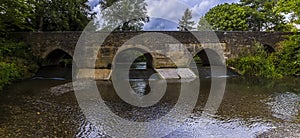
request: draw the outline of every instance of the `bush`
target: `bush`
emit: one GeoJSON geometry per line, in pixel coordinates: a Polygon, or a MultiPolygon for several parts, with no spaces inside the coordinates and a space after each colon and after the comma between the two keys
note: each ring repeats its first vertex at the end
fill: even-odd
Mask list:
{"type": "Polygon", "coordinates": [[[267,60],[264,58],[257,56],[248,56],[237,59],[231,60],[227,63],[231,66],[235,67],[241,75],[256,76],[264,77],[269,78],[280,78],[281,76],[281,75],[277,73],[275,67],[271,61],[267,60]]]}
{"type": "Polygon", "coordinates": [[[2,91],[4,86],[11,84],[12,82],[21,78],[21,72],[18,67],[14,64],[13,63],[11,64],[3,62],[0,62],[0,91],[2,91]]]}
{"type": "Polygon", "coordinates": [[[21,79],[32,77],[37,70],[38,70],[39,66],[38,66],[34,57],[31,53],[29,46],[22,42],[18,43],[11,41],[3,41],[1,42],[0,43],[0,91],[2,90],[4,86],[11,84],[14,81],[21,79]]]}
{"type": "Polygon", "coordinates": [[[295,75],[300,75],[300,35],[295,35],[291,37],[290,36],[289,40],[284,41],[280,44],[281,46],[278,53],[277,54],[278,59],[279,59],[276,63],[278,69],[279,70],[277,71],[286,76],[295,75]]]}
{"type": "Polygon", "coordinates": [[[235,67],[240,74],[243,75],[252,76],[256,76],[268,78],[280,78],[283,76],[280,74],[278,74],[277,70],[276,72],[276,67],[274,63],[275,59],[274,55],[266,53],[263,46],[261,44],[257,43],[256,42],[253,51],[249,52],[246,54],[244,53],[240,58],[232,59],[227,62],[228,65],[231,66],[235,67]]]}
{"type": "Polygon", "coordinates": [[[300,35],[296,35],[292,36],[287,40],[280,43],[280,47],[277,52],[271,54],[267,54],[264,50],[263,46],[257,43],[255,45],[254,52],[251,52],[239,58],[229,60],[228,65],[236,68],[240,74],[245,75],[264,77],[271,78],[281,78],[284,76],[291,76],[293,75],[300,76],[300,35]]]}

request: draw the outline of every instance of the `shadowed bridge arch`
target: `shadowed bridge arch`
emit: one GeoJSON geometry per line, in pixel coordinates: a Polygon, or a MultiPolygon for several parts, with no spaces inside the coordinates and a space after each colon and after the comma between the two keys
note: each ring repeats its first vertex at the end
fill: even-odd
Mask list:
{"type": "Polygon", "coordinates": [[[276,52],[275,48],[274,48],[271,46],[267,44],[264,44],[263,47],[266,53],[269,54],[276,52]]]}
{"type": "Polygon", "coordinates": [[[61,49],[56,49],[52,51],[47,54],[44,59],[43,66],[55,66],[53,65],[57,66],[59,65],[62,66],[66,66],[70,64],[72,64],[72,56],[65,51],[61,49]]]}
{"type": "Polygon", "coordinates": [[[218,53],[213,50],[209,48],[206,48],[204,49],[199,52],[194,56],[194,61],[195,59],[196,64],[201,64],[203,66],[221,66],[225,64],[222,61],[222,59],[218,53]]]}
{"type": "Polygon", "coordinates": [[[116,54],[113,65],[120,64],[132,64],[131,67],[131,69],[145,69],[154,68],[153,61],[153,57],[150,53],[143,49],[139,48],[131,48],[123,50],[122,50],[116,54]],[[135,66],[133,65],[138,63],[145,64],[144,67],[133,67],[135,66]],[[134,63],[133,64],[129,61],[134,61],[134,63]]]}

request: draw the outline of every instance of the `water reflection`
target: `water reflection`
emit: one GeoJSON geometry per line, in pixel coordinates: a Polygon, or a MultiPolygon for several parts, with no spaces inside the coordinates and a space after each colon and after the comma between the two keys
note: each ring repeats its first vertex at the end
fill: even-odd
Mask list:
{"type": "Polygon", "coordinates": [[[230,137],[254,137],[264,132],[266,132],[272,128],[271,124],[257,122],[250,125],[245,125],[246,123],[241,120],[237,119],[235,120],[233,119],[229,121],[224,121],[213,118],[203,118],[193,116],[189,119],[187,124],[183,126],[173,133],[167,136],[168,138],[175,137],[205,137],[203,138],[210,137],[215,137],[219,138],[230,137]]]}
{"type": "MultiPolygon", "coordinates": [[[[300,79],[289,79],[274,81],[252,78],[228,78],[228,81],[224,98],[217,114],[213,115],[208,115],[204,117],[201,115],[209,93],[210,87],[210,79],[201,79],[201,89],[197,104],[194,111],[181,127],[176,131],[166,137],[299,137],[300,117],[299,113],[300,99],[300,79]]],[[[107,137],[105,134],[106,130],[97,128],[86,119],[79,108],[74,94],[72,91],[72,84],[64,84],[64,81],[48,80],[28,80],[23,82],[17,83],[5,90],[5,92],[0,94],[0,137],[18,137],[22,136],[41,137],[107,137]]],[[[180,87],[179,83],[173,82],[168,84],[167,93],[157,105],[149,108],[141,108],[129,106],[120,100],[118,96],[114,91],[111,82],[105,82],[99,81],[97,84],[103,98],[112,111],[121,117],[133,121],[150,121],[159,118],[167,113],[173,108],[178,96],[180,87]]],[[[131,80],[131,87],[141,96],[147,94],[147,90],[148,82],[143,80],[131,80]]],[[[78,84],[77,87],[83,89],[85,85],[78,84]]]]}
{"type": "Polygon", "coordinates": [[[91,138],[104,137],[106,136],[107,137],[102,129],[102,131],[100,131],[100,129],[94,126],[91,122],[84,120],[82,120],[82,124],[81,122],[80,127],[77,134],[76,133],[76,137],[87,137],[91,138]]]}
{"type": "Polygon", "coordinates": [[[131,67],[132,68],[139,70],[147,69],[147,63],[145,62],[139,62],[132,64],[131,67]]]}
{"type": "Polygon", "coordinates": [[[149,81],[147,80],[142,80],[132,79],[134,80],[130,80],[130,83],[132,88],[135,92],[137,94],[140,96],[143,96],[148,94],[151,90],[150,91],[149,81]]]}
{"type": "Polygon", "coordinates": [[[300,94],[290,93],[292,92],[288,92],[284,93],[281,93],[275,94],[275,97],[271,99],[270,100],[268,103],[266,103],[269,107],[270,105],[270,110],[272,111],[272,115],[277,118],[287,121],[292,121],[296,119],[297,119],[297,115],[299,114],[300,106],[300,94]]]}

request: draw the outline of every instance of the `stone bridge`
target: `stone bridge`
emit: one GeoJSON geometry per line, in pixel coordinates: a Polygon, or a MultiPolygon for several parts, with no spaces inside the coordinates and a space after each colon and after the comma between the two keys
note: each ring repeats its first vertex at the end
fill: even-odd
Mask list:
{"type": "Polygon", "coordinates": [[[224,64],[226,59],[238,57],[243,52],[250,52],[253,48],[254,44],[258,43],[262,44],[267,52],[272,52],[277,51],[278,43],[287,38],[285,37],[293,33],[275,32],[174,32],[168,31],[170,32],[116,32],[112,33],[68,32],[42,32],[20,33],[14,33],[13,37],[19,40],[24,41],[30,45],[34,55],[44,60],[44,65],[56,64],[63,59],[71,59],[76,54],[75,62],[79,69],[98,69],[98,74],[102,74],[101,78],[107,78],[111,68],[116,64],[114,63],[116,55],[121,55],[122,52],[127,50],[138,51],[145,55],[147,62],[147,66],[157,69],[163,68],[186,67],[190,65],[191,59],[187,57],[194,57],[197,55],[202,59],[202,63],[208,65],[215,65],[224,64]],[[77,51],[75,51],[76,45],[83,45],[84,47],[77,47],[77,51]],[[214,55],[209,59],[207,55],[214,55]],[[84,61],[79,57],[85,57],[84,61]]]}

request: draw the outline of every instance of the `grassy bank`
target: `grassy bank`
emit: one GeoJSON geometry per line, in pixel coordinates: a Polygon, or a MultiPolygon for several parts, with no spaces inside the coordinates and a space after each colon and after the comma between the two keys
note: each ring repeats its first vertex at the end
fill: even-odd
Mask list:
{"type": "Polygon", "coordinates": [[[242,55],[238,58],[229,60],[227,64],[232,67],[236,68],[238,72],[242,75],[249,76],[255,76],[269,78],[280,78],[292,76],[300,76],[300,35],[294,35],[287,40],[280,43],[278,49],[273,53],[267,53],[262,45],[256,44],[252,51],[242,55]]]}
{"type": "Polygon", "coordinates": [[[36,61],[37,61],[31,53],[32,53],[29,46],[24,43],[20,42],[15,42],[7,40],[3,40],[1,41],[0,42],[0,91],[2,91],[4,87],[10,84],[15,81],[25,79],[30,77],[34,75],[34,73],[38,70],[39,66],[38,66],[36,61]]]}

